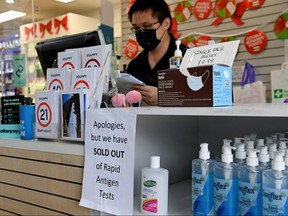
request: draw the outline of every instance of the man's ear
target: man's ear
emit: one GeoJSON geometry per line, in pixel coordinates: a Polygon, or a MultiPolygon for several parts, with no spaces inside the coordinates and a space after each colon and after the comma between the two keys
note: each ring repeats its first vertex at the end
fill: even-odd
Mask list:
{"type": "Polygon", "coordinates": [[[163,26],[164,26],[166,30],[168,30],[171,24],[171,21],[168,17],[164,19],[163,22],[163,26]]]}

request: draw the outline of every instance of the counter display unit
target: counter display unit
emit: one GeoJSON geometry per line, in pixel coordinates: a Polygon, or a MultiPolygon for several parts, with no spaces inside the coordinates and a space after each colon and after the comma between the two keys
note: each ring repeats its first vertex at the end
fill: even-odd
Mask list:
{"type": "MultiPolygon", "coordinates": [[[[170,184],[169,195],[169,215],[191,215],[191,160],[198,157],[199,146],[200,142],[208,142],[211,153],[211,158],[220,153],[223,139],[243,136],[247,134],[256,133],[260,139],[278,132],[287,132],[288,106],[284,104],[267,104],[265,105],[248,105],[216,108],[208,107],[182,107],[177,108],[147,107],[135,108],[137,115],[137,124],[135,150],[135,165],[134,190],[135,194],[134,205],[134,215],[140,214],[140,179],[142,167],[149,167],[150,155],[159,155],[161,159],[161,166],[169,170],[169,180],[170,184]]],[[[81,195],[82,180],[84,161],[84,143],[76,143],[47,140],[28,141],[20,140],[0,140],[0,214],[51,215],[67,214],[74,215],[100,215],[101,213],[80,207],[79,202],[81,195]]]]}

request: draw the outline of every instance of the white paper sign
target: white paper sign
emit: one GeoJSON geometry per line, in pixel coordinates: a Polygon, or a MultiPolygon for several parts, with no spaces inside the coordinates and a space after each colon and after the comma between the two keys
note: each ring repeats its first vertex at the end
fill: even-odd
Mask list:
{"type": "Polygon", "coordinates": [[[215,64],[228,66],[232,67],[238,48],[240,41],[241,40],[236,40],[234,41],[226,42],[210,45],[193,48],[188,49],[185,54],[181,63],[180,68],[184,68],[195,67],[205,65],[215,65],[215,64]]]}
{"type": "Polygon", "coordinates": [[[83,180],[82,191],[82,195],[80,205],[89,208],[116,215],[133,215],[134,165],[135,143],[136,121],[136,114],[134,110],[130,109],[112,109],[89,109],[86,114],[85,133],[85,159],[83,180]]]}

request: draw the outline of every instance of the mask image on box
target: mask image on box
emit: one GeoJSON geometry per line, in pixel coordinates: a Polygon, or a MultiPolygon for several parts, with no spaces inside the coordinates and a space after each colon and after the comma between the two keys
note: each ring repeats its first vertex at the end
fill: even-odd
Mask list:
{"type": "MultiPolygon", "coordinates": [[[[198,91],[199,90],[203,87],[207,80],[209,76],[209,71],[207,70],[203,75],[199,76],[197,76],[197,72],[194,73],[194,75],[191,75],[187,76],[187,83],[190,89],[194,91],[198,91]]],[[[182,72],[182,69],[179,70],[182,72]]],[[[187,70],[186,68],[185,70],[187,70]]]]}

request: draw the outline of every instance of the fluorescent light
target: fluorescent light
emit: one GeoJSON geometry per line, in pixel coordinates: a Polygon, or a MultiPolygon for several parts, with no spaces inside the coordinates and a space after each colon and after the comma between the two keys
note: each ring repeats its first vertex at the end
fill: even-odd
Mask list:
{"type": "Polygon", "coordinates": [[[14,0],[5,0],[5,2],[9,4],[13,4],[14,2],[14,0]]]}
{"type": "Polygon", "coordinates": [[[26,15],[27,14],[22,12],[11,10],[9,11],[5,11],[7,12],[0,13],[0,23],[1,23],[15,19],[17,19],[18,18],[26,15]]]}
{"type": "Polygon", "coordinates": [[[75,0],[55,0],[63,3],[68,3],[73,1],[75,0]]]}

